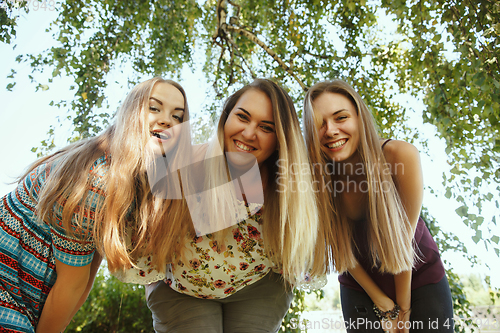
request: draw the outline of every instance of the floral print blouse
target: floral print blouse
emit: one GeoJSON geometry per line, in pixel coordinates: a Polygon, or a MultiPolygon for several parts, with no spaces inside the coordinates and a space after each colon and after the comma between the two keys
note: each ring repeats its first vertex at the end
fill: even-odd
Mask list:
{"type": "Polygon", "coordinates": [[[168,266],[165,282],[174,290],[194,297],[208,299],[220,299],[231,295],[246,286],[256,282],[267,274],[272,269],[279,272],[278,268],[266,257],[262,235],[262,210],[260,205],[252,205],[249,209],[251,213],[249,218],[233,226],[225,240],[225,244],[218,250],[217,242],[212,234],[207,234],[203,236],[194,238],[187,247],[185,254],[185,262],[179,260],[168,266]]]}

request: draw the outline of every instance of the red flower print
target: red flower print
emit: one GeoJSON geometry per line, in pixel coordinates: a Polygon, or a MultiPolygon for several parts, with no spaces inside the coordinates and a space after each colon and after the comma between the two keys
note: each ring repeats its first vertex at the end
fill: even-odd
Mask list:
{"type": "Polygon", "coordinates": [[[179,283],[178,282],[178,286],[179,290],[184,291],[186,291],[188,289],[182,285],[179,283]]]}
{"type": "Polygon", "coordinates": [[[210,244],[210,246],[214,252],[218,252],[218,246],[217,241],[210,241],[209,246],[210,244]]]}
{"type": "Polygon", "coordinates": [[[193,243],[198,243],[202,241],[203,238],[200,236],[201,237],[195,236],[197,237],[194,237],[193,241],[195,242],[193,243]]]}
{"type": "Polygon", "coordinates": [[[264,270],[265,266],[264,264],[259,264],[261,265],[256,266],[254,269],[255,272],[259,272],[263,270],[264,270]]]}
{"type": "Polygon", "coordinates": [[[260,233],[256,228],[252,226],[249,226],[247,227],[249,236],[251,239],[258,240],[260,239],[260,233]]]}
{"type": "Polygon", "coordinates": [[[225,295],[226,294],[229,294],[233,292],[234,292],[235,289],[232,287],[230,287],[224,290],[225,295]]]}
{"type": "Polygon", "coordinates": [[[198,259],[193,259],[189,261],[190,264],[193,269],[198,269],[200,267],[201,263],[198,259]]]}
{"type": "Polygon", "coordinates": [[[165,282],[167,286],[171,286],[172,285],[172,281],[168,279],[164,279],[163,282],[164,280],[164,284],[165,282]]]}
{"type": "Polygon", "coordinates": [[[249,264],[245,262],[241,262],[240,265],[240,270],[244,271],[245,270],[249,267],[249,264]]]}
{"type": "Polygon", "coordinates": [[[141,277],[145,277],[145,273],[142,269],[141,271],[140,269],[139,274],[141,277]]]}
{"type": "Polygon", "coordinates": [[[242,242],[241,241],[243,238],[243,236],[238,229],[234,229],[233,231],[233,235],[234,239],[238,242],[242,242]]]}
{"type": "Polygon", "coordinates": [[[218,289],[221,289],[225,287],[226,284],[227,283],[221,280],[218,280],[214,282],[214,287],[218,289]]]}
{"type": "Polygon", "coordinates": [[[259,211],[255,213],[254,218],[255,221],[260,225],[262,225],[262,215],[263,213],[261,208],[259,211]]]}

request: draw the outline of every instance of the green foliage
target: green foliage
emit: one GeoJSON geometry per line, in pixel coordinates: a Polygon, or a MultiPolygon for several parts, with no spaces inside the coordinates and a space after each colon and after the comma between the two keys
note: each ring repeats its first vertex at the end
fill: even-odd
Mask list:
{"type": "MultiPolygon", "coordinates": [[[[73,139],[88,137],[100,131],[109,115],[101,110],[106,104],[105,93],[112,71],[123,70],[122,64],[129,65],[135,71],[128,79],[130,84],[154,75],[177,78],[184,64],[193,65],[195,54],[204,54],[203,71],[208,82],[213,84],[215,97],[205,112],[213,117],[221,99],[256,76],[274,78],[287,88],[297,105],[301,104],[304,90],[319,80],[341,78],[352,84],[369,105],[384,135],[426,145],[426,139],[420,137],[415,125],[409,123],[406,109],[395,101],[395,96],[409,93],[425,103],[422,121],[435,127],[440,137],[445,140],[450,172],[443,175],[447,197],[456,199],[461,205],[456,212],[475,233],[474,242],[480,241],[500,255],[497,221],[499,208],[500,176],[500,2],[493,0],[360,1],[344,0],[233,0],[179,1],[169,0],[151,1],[85,0],[81,1],[62,1],[57,8],[59,16],[51,26],[55,41],[53,46],[42,54],[17,56],[17,62],[30,64],[34,73],[29,76],[37,89],[50,89],[50,84],[36,82],[37,71],[49,71],[53,77],[64,75],[74,78],[74,97],[54,104],[69,107],[75,133],[73,139]],[[496,206],[493,216],[485,215],[485,208],[496,206]]],[[[442,231],[433,221],[431,227],[441,251],[461,251],[473,262],[477,262],[456,236],[442,231]]],[[[0,42],[10,43],[15,34],[17,16],[10,5],[7,9],[0,9],[0,42]]],[[[447,271],[454,297],[456,315],[467,317],[469,304],[459,279],[453,272],[447,271]]],[[[297,294],[291,317],[303,309],[303,295],[297,294]]],[[[53,146],[53,133],[38,152],[43,153],[53,146]]],[[[205,135],[210,128],[203,122],[197,125],[205,135]]],[[[6,88],[13,89],[15,82],[15,70],[9,76],[12,81],[6,88]]]]}
{"type": "MultiPolygon", "coordinates": [[[[17,26],[17,22],[18,16],[15,15],[14,12],[19,6],[15,6],[16,3],[9,1],[2,1],[0,7],[0,41],[7,44],[11,44],[12,38],[16,36],[16,32],[15,27],[17,26]]],[[[29,10],[24,10],[27,12],[29,10]]]]}
{"type": "Polygon", "coordinates": [[[127,284],[121,282],[114,277],[106,273],[105,269],[101,268],[96,278],[92,289],[87,300],[75,316],[64,332],[85,332],[92,333],[121,332],[125,333],[132,332],[153,332],[152,319],[151,313],[146,304],[144,287],[139,285],[127,284]]]}
{"type": "Polygon", "coordinates": [[[463,284],[464,288],[464,292],[467,296],[467,298],[471,304],[471,305],[476,306],[493,305],[496,303],[500,304],[500,299],[496,298],[490,294],[491,289],[488,283],[481,280],[481,277],[477,274],[472,274],[465,276],[461,276],[461,280],[463,284]]]}
{"type": "Polygon", "coordinates": [[[493,233],[496,226],[495,217],[483,225],[484,219],[481,215],[484,204],[493,203],[498,207],[500,156],[499,119],[500,115],[500,2],[487,0],[477,1],[434,0],[405,3],[386,1],[383,5],[399,22],[398,30],[404,38],[402,42],[406,44],[399,56],[401,60],[393,67],[397,72],[397,81],[401,91],[407,91],[416,96],[423,96],[426,109],[423,114],[423,121],[434,125],[442,138],[446,139],[449,162],[453,168],[450,175],[445,175],[444,183],[448,189],[448,196],[453,197],[464,205],[457,212],[476,233],[473,239],[476,243],[482,240],[499,254],[497,239],[493,233]],[[466,206],[474,206],[477,214],[466,211],[466,206]],[[488,231],[488,237],[482,236],[482,230],[488,231]]]}
{"type": "Polygon", "coordinates": [[[305,293],[303,290],[294,289],[294,297],[291,305],[283,321],[281,328],[280,333],[299,333],[301,332],[299,328],[293,328],[291,323],[295,322],[298,323],[300,319],[300,315],[305,309],[304,299],[305,293]]]}
{"type": "MultiPolygon", "coordinates": [[[[455,327],[455,332],[466,332],[466,327],[476,329],[478,328],[471,316],[471,304],[465,292],[463,283],[459,276],[449,267],[446,271],[453,301],[454,315],[461,319],[455,327]]],[[[435,219],[430,216],[427,209],[423,208],[421,215],[425,222],[436,243],[441,254],[447,251],[458,251],[463,253],[471,264],[476,264],[478,258],[475,256],[467,254],[467,250],[457,236],[451,233],[445,232],[438,227],[435,219]]]]}
{"type": "MultiPolygon", "coordinates": [[[[341,309],[340,290],[340,286],[336,280],[337,283],[333,284],[330,286],[326,285],[323,289],[312,292],[305,295],[306,311],[321,311],[337,309],[341,309]]],[[[333,278],[337,279],[336,275],[329,278],[333,278]]]]}

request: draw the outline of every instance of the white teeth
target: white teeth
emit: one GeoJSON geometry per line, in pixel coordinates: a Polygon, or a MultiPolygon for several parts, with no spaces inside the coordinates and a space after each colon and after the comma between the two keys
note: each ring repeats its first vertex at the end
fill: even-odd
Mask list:
{"type": "Polygon", "coordinates": [[[170,138],[170,134],[167,132],[151,132],[151,136],[152,135],[160,139],[164,140],[168,140],[170,138]]]}
{"type": "Polygon", "coordinates": [[[250,151],[254,149],[238,141],[235,141],[235,145],[239,148],[246,151],[250,151]]]}
{"type": "Polygon", "coordinates": [[[339,148],[339,147],[343,146],[346,142],[347,140],[345,139],[343,140],[341,140],[333,143],[327,144],[327,147],[331,149],[339,148]]]}

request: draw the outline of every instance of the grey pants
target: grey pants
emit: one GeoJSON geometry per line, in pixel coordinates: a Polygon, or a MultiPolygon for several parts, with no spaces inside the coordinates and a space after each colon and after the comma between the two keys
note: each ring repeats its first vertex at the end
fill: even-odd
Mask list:
{"type": "Polygon", "coordinates": [[[177,292],[161,281],[146,287],[146,292],[147,305],[152,312],[154,331],[160,333],[166,332],[173,333],[230,333],[277,332],[293,298],[292,288],[284,282],[280,275],[270,272],[260,280],[223,299],[201,299],[177,292]]]}

